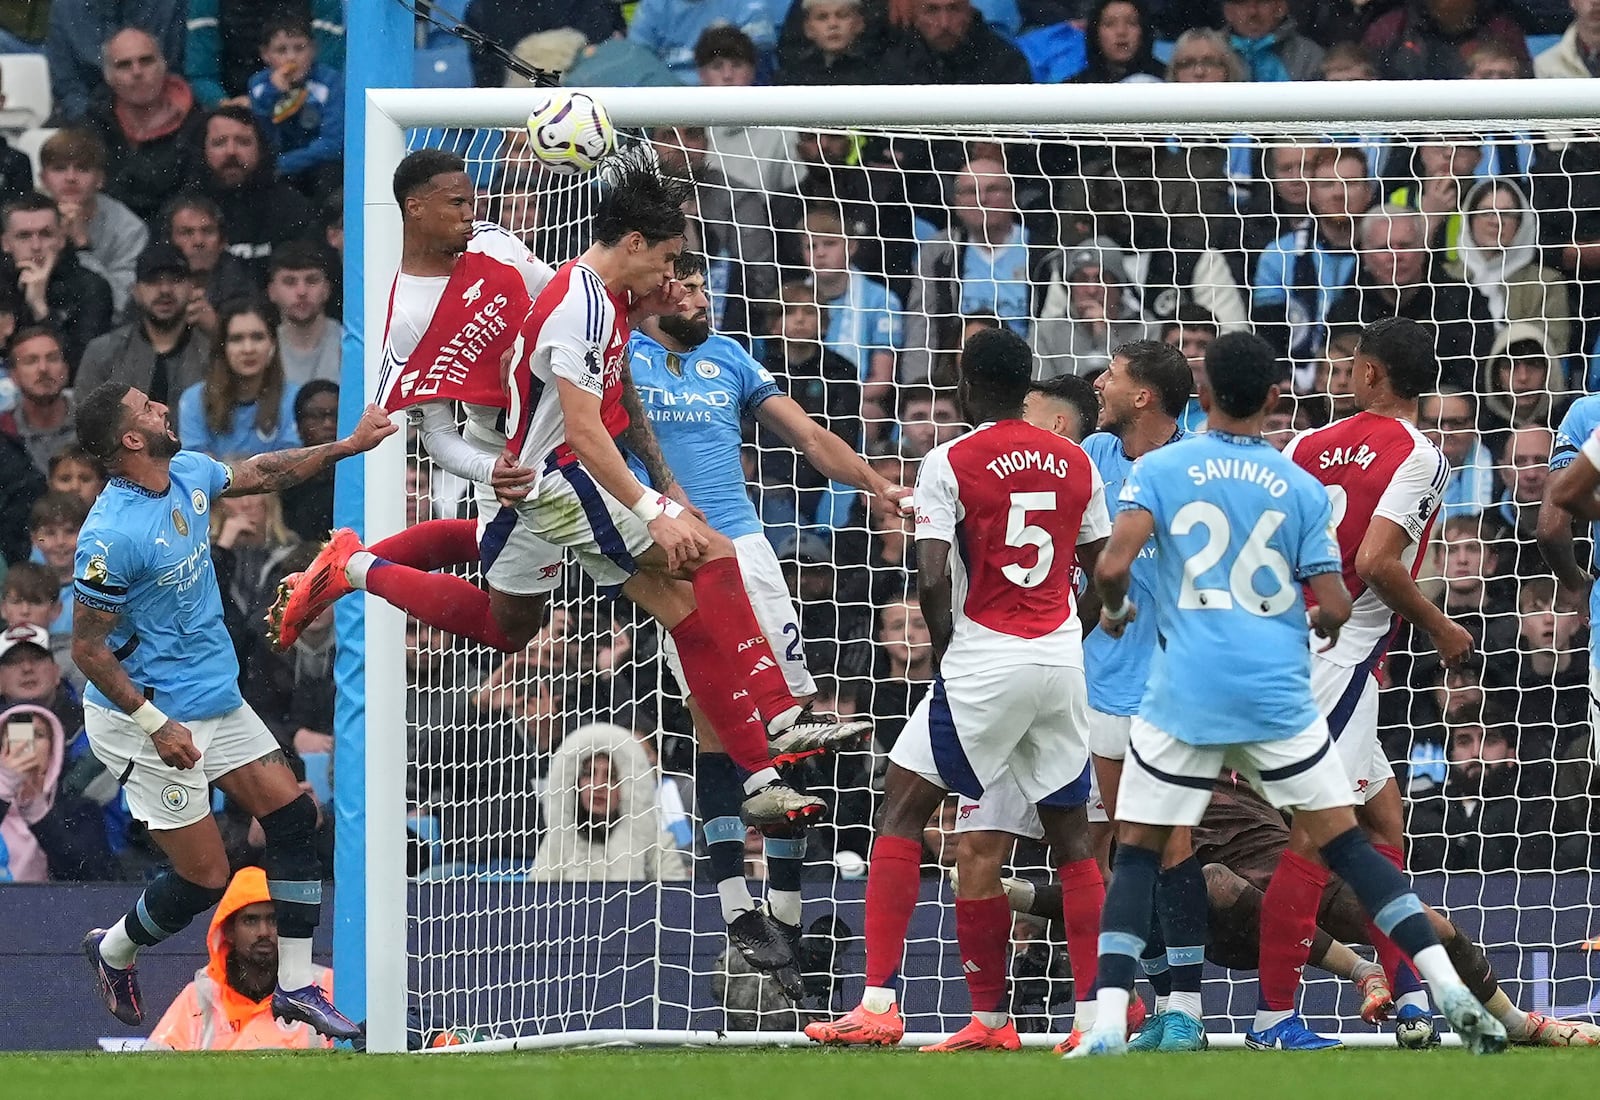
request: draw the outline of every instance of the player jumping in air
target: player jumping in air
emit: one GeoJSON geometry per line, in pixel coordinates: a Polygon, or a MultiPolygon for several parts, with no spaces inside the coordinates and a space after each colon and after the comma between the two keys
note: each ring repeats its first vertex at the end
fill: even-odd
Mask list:
{"type": "Polygon", "coordinates": [[[1466,1047],[1482,1054],[1505,1049],[1506,1029],[1466,988],[1400,871],[1378,854],[1356,822],[1351,788],[1313,699],[1302,583],[1313,590],[1315,633],[1335,644],[1350,613],[1327,491],[1261,437],[1262,421],[1279,396],[1277,359],[1263,340],[1238,332],[1220,337],[1209,349],[1201,398],[1210,431],[1145,455],[1127,476],[1110,544],[1100,558],[1094,581],[1103,601],[1101,627],[1115,636],[1141,610],[1128,599],[1132,563],[1154,535],[1157,590],[1152,606],[1163,641],[1132,731],[1118,808],[1118,851],[1100,936],[1098,1025],[1068,1058],[1117,1054],[1128,1050],[1123,1022],[1148,927],[1162,852],[1172,828],[1201,822],[1216,779],[1225,768],[1237,770],[1277,807],[1296,811],[1296,825],[1316,844],[1325,863],[1349,883],[1379,928],[1417,963],[1466,1047]]]}
{"type": "MultiPolygon", "coordinates": [[[[794,697],[750,603],[733,544],[664,494],[640,484],[614,441],[632,422],[627,404],[629,311],[676,312],[681,292],[672,274],[682,248],[688,183],[661,176],[645,153],[632,150],[613,157],[593,217],[593,243],[580,258],[563,266],[537,299],[520,332],[511,370],[508,450],[518,464],[540,471],[537,486],[516,508],[517,523],[537,538],[569,550],[600,585],[620,585],[622,592],[670,631],[685,674],[685,685],[744,778],[743,820],[757,826],[804,824],[826,812],[822,799],[800,794],[777,776],[767,739],[789,732],[829,745],[864,729],[812,716],[794,697]]],[[[665,468],[652,433],[641,432],[630,444],[647,469],[665,468]]]]}
{"type": "MultiPolygon", "coordinates": [[[[1293,438],[1283,453],[1326,487],[1332,504],[1344,581],[1354,600],[1350,619],[1335,645],[1315,648],[1311,666],[1313,692],[1348,778],[1358,818],[1379,854],[1403,870],[1404,808],[1378,733],[1378,669],[1402,616],[1429,636],[1446,668],[1456,665],[1472,650],[1472,634],[1451,620],[1418,587],[1414,579],[1450,472],[1447,459],[1414,425],[1418,398],[1437,384],[1438,366],[1431,329],[1405,318],[1388,318],[1372,323],[1359,337],[1351,378],[1358,414],[1293,438]]],[[[1294,1010],[1296,988],[1328,873],[1305,829],[1297,829],[1265,895],[1258,1013],[1245,1041],[1252,1047],[1311,1049],[1339,1044],[1308,1032],[1294,1010]]],[[[1432,1019],[1418,976],[1388,936],[1375,927],[1367,938],[1376,948],[1397,1000],[1399,1019],[1432,1019]]],[[[1366,1005],[1363,1016],[1373,1023],[1387,1014],[1389,1005],[1366,1005]]]]}
{"type": "MultiPolygon", "coordinates": [[[[796,612],[776,557],[746,490],[740,456],[744,418],[748,415],[796,449],[824,476],[874,495],[884,507],[897,509],[909,490],[877,475],[851,444],[815,422],[737,342],[711,332],[704,259],[686,251],[677,258],[675,273],[686,294],[680,313],[645,320],[629,341],[629,369],[645,415],[651,422],[667,467],[677,472],[689,500],[702,510],[709,526],[732,540],[741,575],[763,634],[774,641],[773,652],[795,698],[808,700],[817,690],[806,665],[796,612]]],[[[756,970],[778,974],[798,996],[799,984],[794,952],[802,931],[800,883],[806,838],[769,835],[765,840],[768,893],[765,913],[752,898],[745,879],[744,827],[738,816],[742,793],[737,771],[693,697],[689,700],[697,742],[695,789],[708,856],[732,943],[756,970]]],[[[779,761],[812,748],[786,733],[773,740],[772,751],[779,761]]],[[[687,682],[669,634],[663,650],[679,684],[687,682]]],[[[841,725],[841,734],[859,732],[841,725]]]]}
{"type": "MultiPolygon", "coordinates": [[[[1289,841],[1290,829],[1283,816],[1247,784],[1230,775],[1217,782],[1201,823],[1191,831],[1195,856],[1203,865],[1209,900],[1208,959],[1216,965],[1245,972],[1259,968],[1262,896],[1289,841]]],[[[1511,1043],[1533,1046],[1600,1046],[1600,1026],[1520,1010],[1504,992],[1482,948],[1451,920],[1429,907],[1428,918],[1457,971],[1473,993],[1505,1026],[1511,1043]]],[[[1360,958],[1345,944],[1366,942],[1370,923],[1349,885],[1332,875],[1321,899],[1309,957],[1310,963],[1360,986],[1364,1001],[1389,997],[1387,981],[1380,965],[1360,958]]],[[[1017,878],[1005,883],[1014,910],[1046,919],[1060,918],[1059,885],[1036,885],[1017,878]]]]}
{"type": "Polygon", "coordinates": [[[390,295],[378,399],[387,411],[408,410],[434,463],[474,485],[478,520],[431,520],[402,531],[364,551],[354,531],[340,530],[306,571],[286,577],[268,620],[276,646],[286,649],[327,606],[355,589],[367,590],[426,623],[506,652],[521,650],[542,625],[548,594],[560,584],[562,551],[495,517],[501,513],[500,494],[511,500],[527,494],[535,476],[506,457],[503,418],[507,401],[501,363],[514,343],[519,323],[554,272],[502,226],[473,219],[475,191],[461,158],[439,149],[422,149],[407,156],[396,169],[392,187],[402,215],[402,259],[390,295]],[[485,572],[487,591],[460,577],[429,571],[477,561],[485,572]],[[456,402],[466,413],[466,427],[457,432],[456,402]]]}
{"type": "MultiPolygon", "coordinates": [[[[922,830],[950,789],[975,799],[1006,770],[1038,813],[1064,882],[1079,884],[1096,902],[1103,889],[1090,842],[1085,807],[1090,788],[1081,628],[1073,583],[1075,564],[1092,569],[1109,527],[1100,477],[1079,445],[1021,419],[1033,366],[1027,343],[1008,330],[981,330],[968,340],[962,352],[958,397],[975,430],[930,452],[922,461],[915,495],[919,598],[932,636],[936,679],[893,747],[868,875],[865,922],[867,987],[861,1004],[838,1020],[809,1024],[805,1034],[823,1043],[891,1045],[904,1036],[893,986],[918,893],[922,830]]],[[[928,1050],[1018,1049],[1021,1042],[1005,1008],[1011,914],[998,883],[976,876],[960,883],[956,901],[957,940],[974,1013],[971,1024],[928,1050]]],[[[1073,971],[1088,989],[1094,979],[1095,915],[1074,904],[1064,911],[1073,971]]]]}
{"type": "Polygon", "coordinates": [[[334,1038],[353,1039],[360,1030],[334,1007],[312,977],[312,935],[320,916],[321,878],[314,840],[319,810],[301,790],[276,740],[238,693],[239,671],[209,553],[209,513],[215,498],[277,492],[316,476],[340,459],[368,451],[397,429],[380,407],[369,406],[352,435],[334,443],[255,456],[231,468],[199,453],[181,451],[165,407],[125,384],[105,383],[83,399],[76,413],[78,441],[113,475],[79,533],[74,572],[73,657],[89,680],[84,721],[92,750],[123,787],[132,815],[144,823],[173,866],[150,882],[133,908],[108,930],[93,929],[82,942],[101,997],[118,1020],[136,1026],[144,1017],[135,964],[136,953],[181,931],[221,899],[231,872],[210,805],[212,783],[259,822],[265,835],[264,865],[275,906],[280,949],[273,1013],[334,1038]]]}

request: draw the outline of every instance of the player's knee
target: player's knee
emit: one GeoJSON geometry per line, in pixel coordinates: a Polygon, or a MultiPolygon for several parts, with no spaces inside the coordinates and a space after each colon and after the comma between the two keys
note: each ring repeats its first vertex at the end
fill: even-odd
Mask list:
{"type": "Polygon", "coordinates": [[[308,794],[303,793],[278,809],[259,818],[266,841],[266,847],[269,855],[276,849],[283,853],[303,849],[309,852],[313,846],[318,820],[318,811],[314,801],[308,794]]]}
{"type": "Polygon", "coordinates": [[[1002,892],[1002,881],[1006,852],[1010,845],[1010,838],[1003,834],[983,833],[968,833],[961,836],[957,856],[959,895],[966,898],[980,898],[996,896],[1002,892]]]}
{"type": "Polygon", "coordinates": [[[708,527],[702,530],[708,540],[708,544],[700,559],[704,562],[718,559],[736,557],[736,550],[732,541],[724,535],[708,527]]]}
{"type": "Polygon", "coordinates": [[[512,596],[491,590],[491,610],[497,625],[509,644],[511,652],[519,652],[527,647],[544,626],[548,601],[545,596],[523,597],[512,596]]]}

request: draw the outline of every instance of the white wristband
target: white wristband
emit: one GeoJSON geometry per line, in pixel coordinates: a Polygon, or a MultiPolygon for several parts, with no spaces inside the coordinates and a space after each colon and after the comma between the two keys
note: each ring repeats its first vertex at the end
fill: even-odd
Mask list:
{"type": "Polygon", "coordinates": [[[150,701],[146,700],[139,708],[132,712],[130,716],[141,728],[148,735],[152,735],[164,726],[168,721],[168,717],[150,701]]]}
{"type": "Polygon", "coordinates": [[[682,506],[665,495],[648,492],[630,509],[642,521],[647,524],[664,514],[669,518],[676,518],[684,513],[682,506]]]}
{"type": "Polygon", "coordinates": [[[1128,617],[1130,610],[1130,604],[1125,595],[1118,608],[1114,610],[1108,606],[1103,605],[1102,611],[1105,617],[1114,622],[1119,622],[1124,620],[1128,617]]]}

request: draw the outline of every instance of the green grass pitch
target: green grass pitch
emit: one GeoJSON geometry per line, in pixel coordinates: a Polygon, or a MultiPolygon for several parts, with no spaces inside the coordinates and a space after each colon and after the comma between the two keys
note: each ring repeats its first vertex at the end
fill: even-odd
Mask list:
{"type": "Polygon", "coordinates": [[[1515,1050],[1487,1059],[1456,1050],[1421,1052],[1365,1050],[1310,1054],[1227,1051],[1065,1063],[1040,1050],[1004,1055],[921,1055],[911,1051],[725,1050],[615,1050],[479,1055],[373,1056],[334,1054],[116,1054],[0,1055],[0,1094],[9,1100],[158,1098],[162,1100],[419,1100],[519,1100],[531,1096],[568,1100],[814,1100],[935,1100],[1000,1098],[1174,1100],[1182,1098],[1345,1100],[1377,1094],[1419,1098],[1556,1097],[1588,1094],[1600,1063],[1600,1052],[1581,1050],[1515,1050]]]}

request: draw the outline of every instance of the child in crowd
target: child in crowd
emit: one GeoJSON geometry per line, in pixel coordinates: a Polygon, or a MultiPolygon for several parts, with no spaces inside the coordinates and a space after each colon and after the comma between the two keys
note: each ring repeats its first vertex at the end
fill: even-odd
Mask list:
{"type": "MultiPolygon", "coordinates": [[[[7,628],[32,625],[48,629],[62,616],[63,606],[62,588],[55,574],[48,566],[35,562],[18,562],[7,571],[0,594],[0,618],[7,628]]],[[[72,661],[70,631],[50,634],[50,651],[68,680],[81,691],[85,680],[72,661]]]]}
{"type": "Polygon", "coordinates": [[[51,491],[72,494],[82,499],[86,507],[91,507],[106,485],[107,477],[101,464],[80,447],[73,445],[62,450],[51,459],[48,468],[48,486],[51,491]]]}
{"type": "Polygon", "coordinates": [[[260,58],[267,67],[252,77],[249,86],[250,109],[264,122],[277,147],[279,173],[310,196],[324,195],[340,184],[344,122],[344,79],[336,69],[317,61],[317,48],[309,25],[302,16],[284,14],[263,24],[260,58]]]}
{"type": "Polygon", "coordinates": [[[30,513],[29,534],[34,546],[33,561],[47,567],[56,578],[61,607],[55,619],[45,626],[53,635],[59,633],[70,634],[72,626],[72,592],[74,559],[79,532],[88,515],[89,508],[78,495],[60,492],[48,492],[35,503],[30,513]]]}

